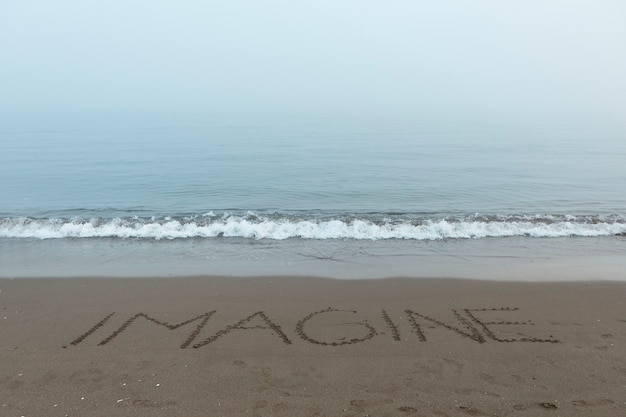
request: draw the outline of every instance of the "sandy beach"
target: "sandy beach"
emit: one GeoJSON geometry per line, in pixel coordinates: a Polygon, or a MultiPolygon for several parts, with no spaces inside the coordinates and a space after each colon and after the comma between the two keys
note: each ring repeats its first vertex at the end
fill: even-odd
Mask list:
{"type": "Polygon", "coordinates": [[[497,416],[626,416],[626,282],[531,283],[435,279],[339,280],[285,277],[230,278],[220,277],[164,278],[0,279],[0,415],[7,416],[497,416]]]}
{"type": "Polygon", "coordinates": [[[7,0],[0,3],[0,417],[626,417],[626,16],[626,1],[349,1],[281,2],[29,1],[7,0]]]}

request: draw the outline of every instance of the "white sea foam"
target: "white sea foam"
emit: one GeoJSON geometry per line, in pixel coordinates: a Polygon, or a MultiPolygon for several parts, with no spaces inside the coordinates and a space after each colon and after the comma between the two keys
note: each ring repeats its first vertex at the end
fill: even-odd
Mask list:
{"type": "Polygon", "coordinates": [[[250,213],[244,216],[229,215],[222,217],[174,219],[170,217],[143,219],[139,218],[113,219],[49,219],[11,218],[0,219],[0,238],[26,238],[49,239],[74,238],[127,238],[164,239],[233,237],[282,240],[290,238],[313,239],[344,239],[367,240],[394,239],[429,240],[524,236],[538,238],[561,237],[582,237],[626,235],[626,222],[622,217],[616,218],[561,216],[532,216],[496,217],[488,219],[471,216],[457,219],[439,218],[415,220],[401,219],[378,221],[358,218],[348,219],[297,219],[279,216],[271,217],[257,216],[250,213]]]}

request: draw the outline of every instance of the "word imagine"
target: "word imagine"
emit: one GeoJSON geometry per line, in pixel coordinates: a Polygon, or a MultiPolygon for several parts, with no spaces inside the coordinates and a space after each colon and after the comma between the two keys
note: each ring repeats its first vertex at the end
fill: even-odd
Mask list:
{"type": "MultiPolygon", "coordinates": [[[[518,338],[503,338],[498,336],[493,326],[521,325],[528,326],[535,325],[530,321],[523,322],[515,321],[489,321],[480,317],[480,313],[489,312],[512,312],[520,309],[509,307],[489,308],[451,310],[456,323],[446,322],[410,309],[404,310],[412,334],[416,335],[420,343],[428,340],[425,326],[431,329],[439,328],[448,330],[459,336],[482,344],[489,340],[500,343],[530,342],[535,343],[560,343],[555,337],[541,338],[522,335],[518,338]]],[[[292,340],[278,323],[270,318],[265,311],[258,311],[232,324],[201,340],[197,340],[201,332],[217,311],[213,310],[176,324],[172,324],[155,318],[141,312],[134,315],[123,322],[120,326],[97,343],[98,346],[106,345],[131,328],[132,324],[142,319],[172,331],[195,322],[195,326],[179,347],[183,349],[188,347],[199,348],[210,344],[236,330],[249,330],[254,329],[267,330],[284,344],[291,345],[292,340]]],[[[321,346],[341,346],[365,342],[385,333],[379,332],[366,320],[344,324],[363,327],[363,335],[359,337],[343,337],[333,340],[321,340],[310,335],[307,329],[311,322],[317,321],[318,326],[325,324],[321,320],[326,316],[334,314],[357,314],[357,311],[329,308],[310,313],[298,321],[295,326],[295,333],[302,341],[321,346]]],[[[402,341],[401,328],[390,316],[384,308],[381,312],[381,317],[387,327],[393,341],[398,342],[402,341]]],[[[75,347],[103,327],[116,313],[109,314],[69,344],[75,347]]]]}

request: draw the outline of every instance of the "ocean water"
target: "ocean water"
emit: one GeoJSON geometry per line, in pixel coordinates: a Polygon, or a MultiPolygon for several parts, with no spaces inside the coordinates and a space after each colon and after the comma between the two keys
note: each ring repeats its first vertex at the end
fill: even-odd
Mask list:
{"type": "MultiPolygon", "coordinates": [[[[360,274],[372,267],[371,252],[384,253],[378,266],[382,275],[396,253],[408,250],[415,256],[465,253],[489,242],[483,251],[500,252],[500,256],[523,253],[534,259],[541,253],[558,253],[557,248],[573,244],[583,255],[586,247],[606,246],[597,253],[621,255],[626,234],[626,137],[623,132],[600,128],[562,127],[361,124],[324,121],[244,124],[79,124],[45,129],[22,126],[0,130],[0,276],[67,274],[69,264],[81,265],[83,273],[107,274],[116,264],[148,274],[190,273],[253,273],[258,272],[315,274],[320,262],[308,267],[303,259],[338,261],[360,274]],[[160,267],[141,269],[141,264],[160,267]],[[458,250],[449,251],[454,241],[458,250]]],[[[397,273],[411,274],[411,262],[397,273]]]]}

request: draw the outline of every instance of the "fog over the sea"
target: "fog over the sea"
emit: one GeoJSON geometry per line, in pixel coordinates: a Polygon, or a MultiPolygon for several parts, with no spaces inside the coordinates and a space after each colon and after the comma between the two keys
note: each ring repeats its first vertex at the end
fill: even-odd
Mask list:
{"type": "Polygon", "coordinates": [[[0,4],[0,124],[18,121],[34,124],[56,119],[96,120],[111,117],[248,121],[296,117],[345,118],[389,121],[568,124],[623,124],[626,111],[626,2],[620,0],[543,0],[509,1],[495,0],[379,1],[350,0],[282,1],[169,1],[3,0],[0,4]]]}

